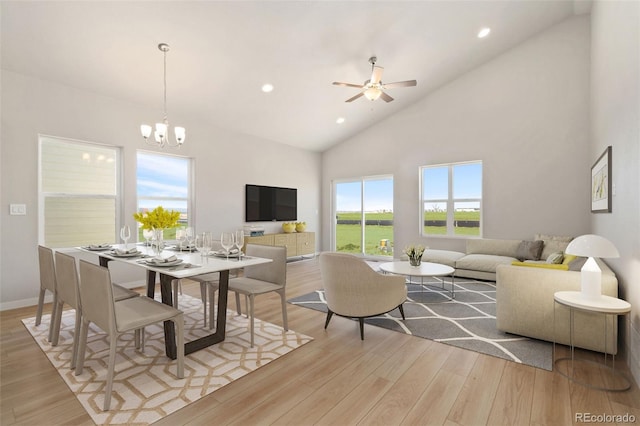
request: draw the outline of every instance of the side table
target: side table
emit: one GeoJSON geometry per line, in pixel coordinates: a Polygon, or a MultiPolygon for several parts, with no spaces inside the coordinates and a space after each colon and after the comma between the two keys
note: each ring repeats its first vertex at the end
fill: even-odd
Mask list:
{"type": "MultiPolygon", "coordinates": [[[[611,367],[607,363],[607,343],[608,339],[607,332],[607,316],[612,316],[625,315],[631,311],[631,305],[627,302],[618,298],[602,295],[596,299],[585,298],[580,291],[562,291],[554,293],[554,331],[555,329],[555,319],[556,305],[559,304],[569,308],[569,317],[570,349],[571,357],[555,359],[555,337],[553,345],[553,352],[554,366],[564,361],[571,361],[570,374],[566,374],[560,368],[557,372],[574,382],[595,389],[609,391],[626,391],[631,387],[631,383],[628,377],[621,372],[615,370],[615,348],[612,348],[612,358],[611,367]],[[614,386],[608,387],[595,385],[579,380],[575,378],[574,363],[575,359],[574,334],[574,311],[576,310],[601,314],[605,315],[604,328],[604,367],[607,372],[622,379],[623,384],[619,386],[614,386]]],[[[588,362],[595,362],[588,360],[582,360],[588,362]]],[[[595,363],[599,365],[603,364],[595,363]]]]}

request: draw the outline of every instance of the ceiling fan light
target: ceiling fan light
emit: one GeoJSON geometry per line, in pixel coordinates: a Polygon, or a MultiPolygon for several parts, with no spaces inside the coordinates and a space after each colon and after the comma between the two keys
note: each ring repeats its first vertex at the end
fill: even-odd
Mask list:
{"type": "Polygon", "coordinates": [[[141,133],[144,139],[148,139],[151,134],[152,130],[152,127],[144,124],[140,126],[141,133]]]}
{"type": "Polygon", "coordinates": [[[375,87],[370,87],[364,92],[364,96],[371,101],[375,101],[376,100],[380,97],[382,92],[379,88],[375,87]]]}

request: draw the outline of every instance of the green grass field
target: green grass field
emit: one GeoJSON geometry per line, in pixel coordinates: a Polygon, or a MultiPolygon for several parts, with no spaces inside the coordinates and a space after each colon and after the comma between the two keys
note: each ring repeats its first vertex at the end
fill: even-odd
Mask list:
{"type": "MultiPolygon", "coordinates": [[[[336,251],[352,253],[361,253],[361,238],[362,228],[360,224],[336,224],[336,251]]],[[[388,239],[390,245],[393,245],[393,226],[365,225],[365,254],[380,255],[393,255],[392,250],[381,250],[380,246],[381,240],[388,239]]],[[[473,211],[461,211],[454,214],[455,220],[472,221],[479,221],[481,213],[473,211]]],[[[455,227],[455,235],[466,236],[479,236],[479,227],[455,227]]],[[[365,213],[365,220],[393,220],[393,212],[365,213]]],[[[424,226],[424,234],[439,235],[446,235],[446,227],[434,226],[424,226]]],[[[338,220],[360,220],[362,215],[358,212],[342,212],[337,214],[338,220]]],[[[425,212],[425,220],[446,220],[446,212],[425,212]]],[[[404,247],[397,247],[396,250],[402,250],[404,247]]]]}

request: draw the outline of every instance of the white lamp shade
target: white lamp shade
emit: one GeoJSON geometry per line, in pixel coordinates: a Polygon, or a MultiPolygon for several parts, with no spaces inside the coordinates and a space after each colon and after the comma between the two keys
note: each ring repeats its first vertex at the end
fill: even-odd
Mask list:
{"type": "Polygon", "coordinates": [[[184,127],[175,127],[174,131],[175,133],[176,141],[180,144],[182,144],[184,141],[186,132],[184,127]]]}
{"type": "Polygon", "coordinates": [[[150,136],[152,131],[152,127],[148,125],[141,125],[140,128],[142,135],[146,140],[149,136],[150,136]]]}
{"type": "Polygon", "coordinates": [[[155,128],[156,126],[156,132],[158,138],[163,139],[166,137],[167,129],[167,125],[163,123],[156,123],[155,128]]]}
{"type": "Polygon", "coordinates": [[[365,97],[370,100],[373,101],[377,100],[380,96],[381,95],[381,91],[379,88],[375,87],[369,87],[364,93],[365,97]]]}
{"type": "Polygon", "coordinates": [[[568,254],[587,257],[610,258],[615,258],[619,257],[619,253],[616,247],[610,241],[603,237],[592,234],[586,234],[578,237],[571,241],[565,251],[568,254]]]}

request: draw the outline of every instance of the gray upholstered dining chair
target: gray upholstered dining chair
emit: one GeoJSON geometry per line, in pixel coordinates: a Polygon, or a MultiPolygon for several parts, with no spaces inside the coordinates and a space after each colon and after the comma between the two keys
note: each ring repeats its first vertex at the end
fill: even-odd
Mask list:
{"type": "Polygon", "coordinates": [[[126,332],[137,331],[149,325],[169,320],[174,323],[176,331],[177,361],[177,378],[182,379],[184,375],[184,329],[183,312],[144,296],[126,299],[115,303],[109,269],[80,259],[80,299],[82,306],[82,320],[76,369],[75,375],[82,375],[88,334],[89,323],[93,322],[109,335],[110,345],[108,368],[103,410],[109,410],[114,376],[117,342],[118,336],[126,332]]]}
{"type": "Polygon", "coordinates": [[[343,253],[328,253],[321,253],[319,260],[322,279],[328,310],[325,325],[326,330],[333,314],[345,317],[355,318],[359,320],[361,340],[364,340],[364,318],[383,314],[398,308],[404,321],[405,317],[402,304],[407,300],[407,289],[404,276],[383,275],[375,271],[361,258],[351,254],[343,253]]]}
{"type": "MultiPolygon", "coordinates": [[[[59,340],[61,320],[63,308],[65,303],[72,307],[75,311],[75,325],[70,368],[74,369],[76,365],[81,322],[82,310],[80,301],[78,275],[75,258],[67,254],[60,252],[55,252],[55,266],[57,300],[57,304],[54,317],[52,320],[53,333],[51,342],[53,346],[57,346],[59,340]]],[[[140,296],[137,292],[127,289],[116,284],[112,284],[114,299],[116,302],[130,298],[140,296]]]]}
{"type": "Polygon", "coordinates": [[[272,262],[258,265],[248,266],[244,268],[243,275],[229,280],[229,290],[235,292],[237,312],[241,315],[240,298],[240,294],[245,295],[245,300],[248,300],[247,309],[250,320],[251,346],[254,347],[254,300],[257,295],[265,294],[271,292],[275,292],[280,295],[282,308],[283,326],[285,330],[288,330],[285,289],[286,289],[286,247],[282,246],[269,246],[246,244],[246,255],[272,259],[272,262]]]}
{"type": "Polygon", "coordinates": [[[53,294],[53,300],[51,317],[49,329],[48,341],[52,342],[53,334],[53,321],[56,312],[57,302],[56,282],[54,256],[52,249],[39,245],[38,248],[39,270],[40,280],[40,288],[35,325],[40,326],[43,311],[45,295],[47,290],[53,294]]]}

